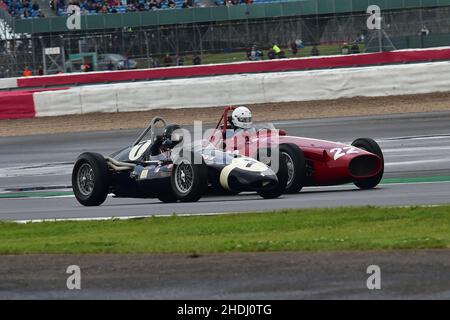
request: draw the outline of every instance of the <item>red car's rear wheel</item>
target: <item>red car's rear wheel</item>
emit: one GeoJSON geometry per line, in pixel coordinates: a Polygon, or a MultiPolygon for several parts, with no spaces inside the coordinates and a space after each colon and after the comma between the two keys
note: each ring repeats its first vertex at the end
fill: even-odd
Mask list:
{"type": "Polygon", "coordinates": [[[305,176],[306,164],[305,157],[303,152],[297,145],[293,144],[280,144],[280,153],[283,154],[286,161],[288,173],[288,179],[286,188],[284,193],[297,193],[303,188],[305,176]]]}

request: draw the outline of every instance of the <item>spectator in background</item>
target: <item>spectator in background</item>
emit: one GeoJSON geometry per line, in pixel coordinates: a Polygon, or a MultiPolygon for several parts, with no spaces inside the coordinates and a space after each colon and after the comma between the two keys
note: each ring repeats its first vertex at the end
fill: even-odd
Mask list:
{"type": "Polygon", "coordinates": [[[316,45],[314,45],[311,50],[311,56],[319,56],[320,54],[319,50],[316,45]]]}
{"type": "Polygon", "coordinates": [[[37,11],[40,9],[39,5],[35,0],[32,5],[32,10],[37,11]]]}
{"type": "Polygon", "coordinates": [[[248,60],[252,59],[251,58],[251,47],[247,47],[246,50],[246,55],[248,60]]]}
{"type": "Polygon", "coordinates": [[[176,65],[179,66],[183,66],[184,64],[184,57],[182,56],[177,55],[176,61],[176,65]]]}
{"type": "Polygon", "coordinates": [[[33,75],[33,72],[29,69],[28,65],[27,67],[25,67],[23,74],[24,77],[28,77],[33,75]]]}
{"type": "Polygon", "coordinates": [[[356,43],[360,43],[364,42],[365,38],[364,34],[362,33],[358,33],[355,41],[356,43]]]}
{"type": "Polygon", "coordinates": [[[88,63],[84,63],[81,67],[82,72],[89,72],[90,70],[90,65],[88,63]]]}
{"type": "Polygon", "coordinates": [[[350,49],[348,44],[346,43],[348,42],[344,42],[341,47],[341,53],[345,55],[345,54],[349,54],[350,51],[348,50],[350,49]]]}
{"type": "Polygon", "coordinates": [[[153,59],[151,60],[153,60],[152,63],[153,68],[159,68],[160,66],[160,62],[158,58],[156,57],[153,59]]]}
{"type": "Polygon", "coordinates": [[[193,65],[201,65],[202,61],[201,62],[201,57],[197,54],[195,54],[193,58],[193,65]]]}
{"type": "Polygon", "coordinates": [[[350,49],[350,53],[353,54],[359,54],[360,52],[360,50],[358,45],[355,41],[350,49]]]}
{"type": "Polygon", "coordinates": [[[165,67],[169,67],[170,66],[173,64],[173,60],[169,53],[167,53],[163,60],[164,62],[165,67]]]}
{"type": "Polygon", "coordinates": [[[418,35],[423,36],[428,36],[430,33],[430,31],[424,24],[421,29],[419,31],[418,35]]]}
{"type": "Polygon", "coordinates": [[[114,70],[114,65],[111,60],[110,60],[108,64],[107,65],[107,70],[111,71],[114,70]]]}
{"type": "Polygon", "coordinates": [[[21,16],[22,19],[25,19],[31,17],[31,14],[29,10],[27,9],[29,8],[25,8],[21,16]]]}
{"type": "Polygon", "coordinates": [[[276,56],[278,56],[280,54],[281,50],[279,46],[275,43],[272,43],[272,49],[276,56]]]}
{"type": "Polygon", "coordinates": [[[127,7],[127,11],[131,12],[135,12],[136,11],[136,7],[133,5],[135,4],[129,3],[127,7]]]}
{"type": "Polygon", "coordinates": [[[295,57],[297,55],[298,51],[298,47],[295,41],[291,43],[290,46],[292,54],[295,57]]]}
{"type": "Polygon", "coordinates": [[[296,39],[295,42],[297,46],[298,49],[303,49],[305,47],[304,42],[300,39],[296,39]]]}
{"type": "Polygon", "coordinates": [[[173,0],[168,0],[168,7],[171,8],[176,8],[176,2],[173,0]]]}
{"type": "Polygon", "coordinates": [[[271,48],[268,53],[268,58],[271,60],[276,58],[276,56],[275,51],[271,48]]]}
{"type": "Polygon", "coordinates": [[[182,8],[191,8],[195,5],[194,4],[193,0],[185,0],[182,5],[182,8]]]}
{"type": "Polygon", "coordinates": [[[248,59],[251,61],[258,61],[262,59],[262,53],[261,51],[257,49],[256,45],[253,45],[249,53],[248,54],[248,59]]]}
{"type": "Polygon", "coordinates": [[[43,66],[39,66],[38,73],[39,76],[43,76],[44,75],[44,71],[42,67],[43,66]]]}

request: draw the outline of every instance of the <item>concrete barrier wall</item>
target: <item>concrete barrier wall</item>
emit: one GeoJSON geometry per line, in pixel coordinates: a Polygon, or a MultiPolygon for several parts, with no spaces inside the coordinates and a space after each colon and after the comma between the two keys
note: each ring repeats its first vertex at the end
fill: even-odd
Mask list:
{"type": "Polygon", "coordinates": [[[440,48],[398,50],[398,51],[349,55],[325,56],[288,59],[281,59],[251,62],[242,62],[223,64],[148,69],[81,73],[64,74],[47,76],[24,77],[9,79],[0,79],[0,89],[63,86],[72,86],[78,84],[97,84],[117,82],[153,80],[224,75],[250,73],[277,72],[346,67],[359,67],[373,65],[382,65],[400,63],[413,63],[417,62],[450,60],[450,48],[445,46],[440,48]]]}
{"type": "Polygon", "coordinates": [[[258,103],[321,100],[360,96],[383,96],[450,91],[450,62],[428,63],[371,67],[291,72],[219,76],[190,79],[182,79],[81,87],[58,91],[37,92],[33,94],[36,116],[50,116],[96,112],[124,112],[168,108],[182,108],[219,106],[258,103]]]}
{"type": "Polygon", "coordinates": [[[0,89],[10,89],[17,88],[19,87],[17,78],[3,78],[1,79],[0,80],[0,89]]]}

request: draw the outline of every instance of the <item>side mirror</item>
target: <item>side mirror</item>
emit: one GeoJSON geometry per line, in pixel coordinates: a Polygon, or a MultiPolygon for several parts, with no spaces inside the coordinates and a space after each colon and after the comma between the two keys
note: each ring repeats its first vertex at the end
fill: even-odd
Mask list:
{"type": "Polygon", "coordinates": [[[279,135],[282,136],[286,136],[287,134],[286,130],[282,129],[279,130],[279,135]]]}

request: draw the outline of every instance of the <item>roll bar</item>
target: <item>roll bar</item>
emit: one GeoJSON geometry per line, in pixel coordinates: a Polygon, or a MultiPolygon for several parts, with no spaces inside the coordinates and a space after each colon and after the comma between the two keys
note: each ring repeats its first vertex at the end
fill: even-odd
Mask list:
{"type": "Polygon", "coordinates": [[[139,136],[132,146],[135,146],[140,143],[142,139],[146,136],[149,131],[150,131],[150,139],[153,144],[154,142],[156,137],[155,136],[155,130],[154,132],[155,124],[158,122],[162,122],[164,125],[164,127],[167,126],[167,123],[164,118],[157,116],[151,120],[149,125],[139,136]]]}

